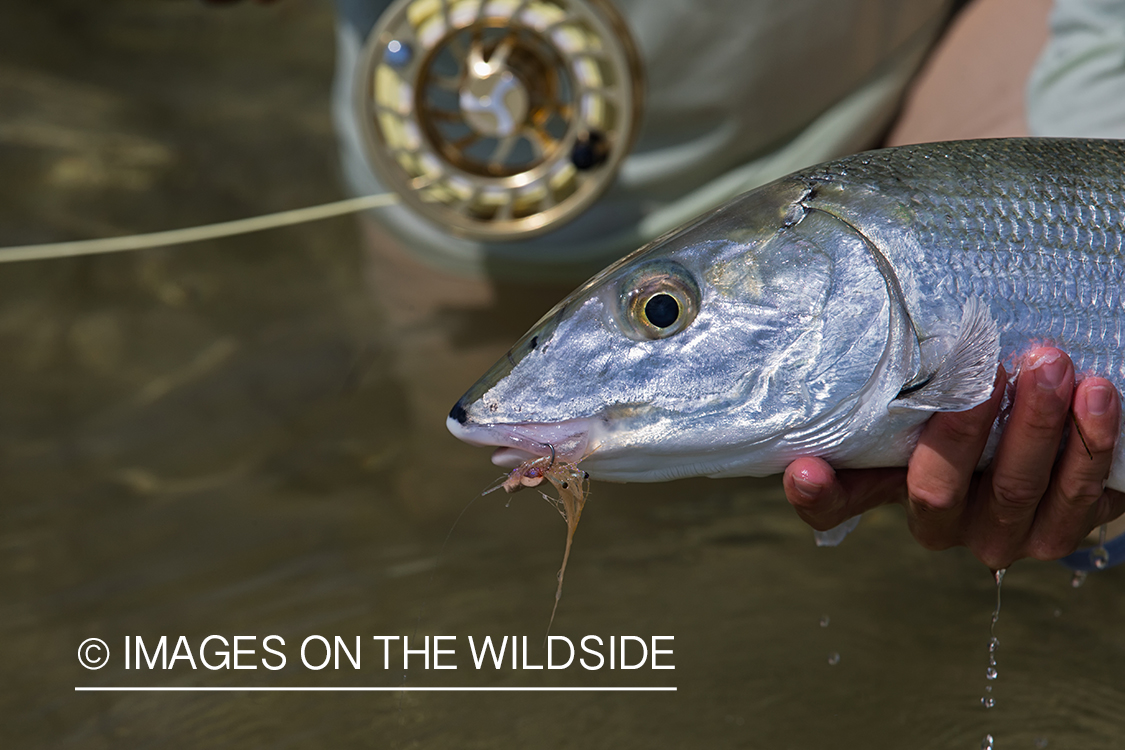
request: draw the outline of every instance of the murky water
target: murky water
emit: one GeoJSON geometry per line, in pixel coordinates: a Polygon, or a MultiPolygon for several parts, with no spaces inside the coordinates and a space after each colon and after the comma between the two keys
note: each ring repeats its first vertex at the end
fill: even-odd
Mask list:
{"type": "MultiPolygon", "coordinates": [[[[653,486],[593,485],[574,544],[553,636],[674,636],[673,671],[474,669],[462,645],[453,671],[409,669],[409,686],[676,686],[676,693],[74,693],[75,686],[396,686],[404,683],[403,669],[384,670],[376,636],[527,636],[535,664],[551,610],[566,528],[555,509],[529,492],[473,499],[500,476],[486,456],[444,435],[444,413],[486,365],[563,293],[564,287],[505,287],[490,299],[456,298],[429,317],[404,318],[401,285],[371,254],[355,219],[342,219],[272,233],[132,255],[0,267],[0,650],[2,747],[246,747],[971,748],[992,734],[996,748],[1119,748],[1125,727],[1125,567],[1095,573],[1077,590],[1060,566],[1023,561],[1009,569],[1004,585],[1002,700],[988,712],[980,706],[982,642],[997,593],[991,574],[962,550],[926,553],[910,539],[897,508],[876,512],[838,549],[821,549],[785,504],[777,480],[692,481],[653,486]],[[187,639],[194,646],[210,635],[285,638],[287,668],[128,670],[123,665],[124,637],[187,639]],[[296,645],[312,634],[364,640],[363,669],[303,669],[296,645]],[[80,642],[102,637],[112,650],[108,667],[88,672],[75,661],[80,642]]],[[[330,5],[299,0],[218,11],[190,2],[18,0],[0,7],[0,244],[146,231],[242,216],[340,198],[328,105],[332,58],[330,5]]]]}

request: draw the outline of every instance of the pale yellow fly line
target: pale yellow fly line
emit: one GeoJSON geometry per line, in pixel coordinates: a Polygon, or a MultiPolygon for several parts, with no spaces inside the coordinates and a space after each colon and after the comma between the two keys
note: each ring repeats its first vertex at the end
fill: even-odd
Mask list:
{"type": "Polygon", "coordinates": [[[400,201],[396,193],[383,193],[342,200],[325,204],[207,225],[118,237],[17,246],[0,247],[0,263],[49,259],[139,250],[215,239],[315,221],[395,204],[400,201]]]}

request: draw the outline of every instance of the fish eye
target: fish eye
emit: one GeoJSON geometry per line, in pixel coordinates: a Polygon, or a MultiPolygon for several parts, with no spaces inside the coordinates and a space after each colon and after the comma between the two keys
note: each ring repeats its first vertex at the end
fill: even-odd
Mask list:
{"type": "Polygon", "coordinates": [[[700,295],[698,287],[688,272],[677,264],[667,261],[644,266],[628,276],[623,286],[622,301],[626,333],[635,338],[658,339],[666,338],[682,331],[694,320],[698,310],[700,295]]]}
{"type": "Polygon", "coordinates": [[[644,307],[644,313],[649,323],[659,328],[664,329],[674,325],[680,314],[680,305],[672,295],[661,292],[649,298],[644,307]]]}

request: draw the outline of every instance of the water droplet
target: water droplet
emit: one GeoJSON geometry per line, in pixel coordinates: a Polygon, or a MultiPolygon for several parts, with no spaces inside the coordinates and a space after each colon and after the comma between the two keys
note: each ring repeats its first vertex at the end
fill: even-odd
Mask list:
{"type": "Polygon", "coordinates": [[[1062,612],[1061,608],[1055,608],[1053,612],[1053,616],[1057,618],[1062,616],[1062,612]]]}
{"type": "Polygon", "coordinates": [[[994,741],[992,735],[988,734],[981,742],[981,750],[993,750],[994,745],[994,741]]]}
{"type": "Polygon", "coordinates": [[[828,656],[828,661],[829,665],[835,665],[839,663],[841,658],[839,652],[833,652],[828,656]]]}
{"type": "MultiPolygon", "coordinates": [[[[998,676],[996,655],[1000,642],[995,633],[1001,609],[1001,588],[1006,569],[1000,569],[993,572],[996,585],[996,604],[991,619],[988,644],[989,658],[989,665],[986,671],[986,678],[990,681],[995,680],[998,676]]],[[[991,708],[995,705],[995,700],[992,696],[992,686],[988,684],[985,688],[986,695],[981,698],[981,703],[986,709],[991,708]]],[[[982,744],[982,748],[992,748],[992,738],[989,734],[982,744]]]]}
{"type": "Polygon", "coordinates": [[[1093,549],[1090,553],[1091,564],[1098,570],[1103,570],[1107,568],[1109,564],[1109,552],[1103,547],[1099,547],[1093,549]]]}
{"type": "Polygon", "coordinates": [[[1048,739],[1045,737],[1037,737],[1034,742],[1036,747],[1040,750],[1048,746],[1048,739]]]}
{"type": "Polygon", "coordinates": [[[820,618],[819,625],[820,623],[820,627],[825,628],[829,626],[830,620],[829,615],[825,615],[820,618]]]}
{"type": "Polygon", "coordinates": [[[1086,579],[1087,575],[1087,571],[1075,571],[1075,572],[1071,580],[1071,584],[1072,588],[1078,588],[1082,586],[1086,579]]]}

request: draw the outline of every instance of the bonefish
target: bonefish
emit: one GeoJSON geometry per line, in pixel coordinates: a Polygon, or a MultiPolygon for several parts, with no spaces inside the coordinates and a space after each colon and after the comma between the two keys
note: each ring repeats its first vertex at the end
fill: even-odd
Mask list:
{"type": "MultiPolygon", "coordinates": [[[[1034,341],[1055,344],[1070,353],[1078,373],[1098,374],[1125,388],[1125,256],[1125,142],[1059,139],[1007,139],[926,144],[867,152],[806,169],[736,198],[708,215],[645,246],[604,270],[557,305],[457,402],[447,422],[454,435],[470,443],[497,447],[493,461],[508,467],[552,449],[596,478],[624,481],[658,481],[687,476],[760,476],[777,473],[798,456],[820,456],[839,468],[902,465],[907,461],[922,425],[933,412],[970,409],[990,396],[998,363],[1009,362],[1034,341]]],[[[1125,491],[1125,440],[1119,440],[1108,486],[1125,491]]]]}

